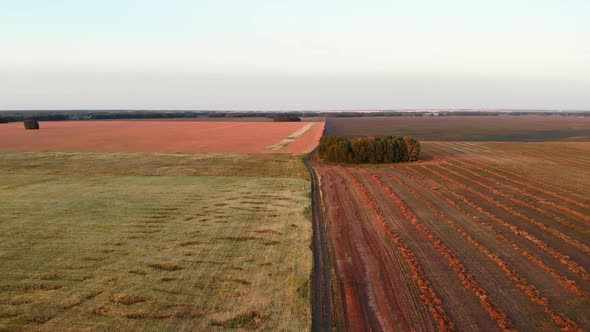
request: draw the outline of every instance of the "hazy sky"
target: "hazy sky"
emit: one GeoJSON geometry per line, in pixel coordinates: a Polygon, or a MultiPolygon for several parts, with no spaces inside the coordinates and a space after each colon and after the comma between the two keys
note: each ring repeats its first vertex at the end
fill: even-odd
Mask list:
{"type": "Polygon", "coordinates": [[[357,0],[160,0],[0,0],[0,109],[113,108],[201,109],[383,109],[410,108],[529,108],[590,109],[590,0],[357,0]]]}

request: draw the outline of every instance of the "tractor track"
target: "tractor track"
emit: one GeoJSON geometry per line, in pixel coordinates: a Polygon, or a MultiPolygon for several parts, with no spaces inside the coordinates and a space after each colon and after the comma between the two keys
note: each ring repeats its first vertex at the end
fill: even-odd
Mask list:
{"type": "Polygon", "coordinates": [[[306,157],[304,162],[310,174],[311,188],[311,198],[313,237],[313,247],[312,294],[312,331],[330,331],[334,329],[332,310],[331,287],[330,277],[331,273],[329,258],[329,251],[325,233],[325,225],[322,207],[319,180],[316,172],[310,160],[310,157],[306,157]]]}

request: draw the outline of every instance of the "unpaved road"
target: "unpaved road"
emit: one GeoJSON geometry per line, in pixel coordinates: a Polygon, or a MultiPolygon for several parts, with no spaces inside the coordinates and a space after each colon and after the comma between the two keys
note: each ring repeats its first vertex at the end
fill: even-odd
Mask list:
{"type": "Polygon", "coordinates": [[[310,173],[311,181],[312,207],[313,239],[313,282],[312,317],[312,331],[331,331],[333,328],[332,305],[330,282],[330,270],[328,246],[325,235],[325,227],[322,208],[319,182],[317,174],[308,157],[304,161],[310,173]]]}

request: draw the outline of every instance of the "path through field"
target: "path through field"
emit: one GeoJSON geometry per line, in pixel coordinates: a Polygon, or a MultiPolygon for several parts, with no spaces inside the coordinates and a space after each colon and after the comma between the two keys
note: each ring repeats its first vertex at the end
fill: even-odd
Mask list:
{"type": "Polygon", "coordinates": [[[334,303],[332,298],[331,287],[331,276],[329,250],[326,235],[326,230],[321,201],[321,196],[318,176],[309,158],[305,158],[304,162],[310,174],[311,186],[311,198],[313,238],[312,240],[313,252],[313,278],[312,282],[313,286],[312,311],[312,331],[330,331],[334,328],[333,315],[334,303]]]}

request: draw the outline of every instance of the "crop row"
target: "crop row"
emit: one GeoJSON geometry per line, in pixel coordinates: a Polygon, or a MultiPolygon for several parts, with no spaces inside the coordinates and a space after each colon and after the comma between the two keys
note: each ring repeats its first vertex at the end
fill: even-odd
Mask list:
{"type": "MultiPolygon", "coordinates": [[[[497,200],[482,193],[470,187],[466,187],[466,190],[480,197],[490,203],[498,207],[512,215],[535,226],[544,231],[577,248],[586,253],[590,253],[590,247],[562,233],[555,229],[548,227],[542,223],[537,221],[510,207],[503,204],[497,200]]],[[[446,168],[443,169],[447,172],[463,179],[465,179],[491,191],[493,193],[499,196],[505,197],[516,203],[526,204],[527,203],[522,203],[506,194],[491,187],[487,186],[479,181],[467,178],[467,177],[459,173],[446,168]]]]}
{"type": "Polygon", "coordinates": [[[451,331],[455,330],[455,326],[442,306],[442,302],[434,290],[430,282],[427,278],[415,255],[409,248],[398,234],[389,226],[382,213],[379,207],[374,201],[369,193],[362,183],[347,169],[342,168],[352,180],[357,189],[361,192],[378,218],[379,222],[384,229],[388,237],[400,250],[404,258],[410,267],[412,277],[418,285],[421,294],[421,298],[431,312],[441,331],[451,331]]]}
{"type": "Polygon", "coordinates": [[[374,179],[377,184],[381,187],[396,204],[401,211],[405,218],[407,218],[414,227],[431,242],[437,251],[444,257],[448,264],[455,273],[463,286],[478,297],[483,307],[494,321],[503,329],[508,329],[512,328],[512,323],[505,312],[500,309],[485,289],[481,287],[473,277],[468,272],[464,265],[457,257],[450,248],[445,245],[442,240],[429,231],[417,218],[404,201],[391,191],[389,187],[385,186],[380,179],[370,174],[365,170],[360,168],[361,172],[365,172],[374,179]]]}
{"type": "MultiPolygon", "coordinates": [[[[565,201],[571,204],[576,205],[582,208],[589,208],[589,206],[581,202],[561,195],[557,195],[546,190],[539,188],[520,182],[490,171],[489,170],[478,166],[470,161],[468,167],[482,171],[493,175],[506,181],[514,183],[519,187],[527,188],[541,192],[546,195],[551,197],[558,201],[565,201]]],[[[590,217],[578,212],[557,204],[548,200],[543,200],[543,203],[554,207],[559,210],[563,211],[586,221],[590,221],[590,217]]],[[[516,190],[520,193],[525,196],[539,201],[539,198],[527,192],[505,183],[500,183],[504,186],[516,190]]],[[[462,162],[456,162],[456,167],[460,167],[465,170],[466,164],[462,162]]]]}
{"type": "MultiPolygon", "coordinates": [[[[525,178],[505,168],[501,169],[492,165],[482,163],[471,158],[466,160],[468,160],[469,166],[479,170],[482,170],[497,177],[520,186],[544,193],[559,200],[562,200],[584,208],[590,208],[590,205],[582,203],[578,200],[562,195],[558,195],[553,192],[559,191],[567,195],[581,199],[586,199],[588,198],[566,189],[562,186],[555,186],[551,184],[540,182],[530,178],[525,178]],[[549,187],[552,191],[545,190],[541,186],[549,187]],[[500,173],[501,172],[508,174],[509,176],[505,176],[500,173]]],[[[454,162],[460,163],[465,165],[466,163],[462,161],[456,160],[454,162]]]]}
{"type": "MultiPolygon", "coordinates": [[[[572,185],[571,182],[576,179],[568,178],[563,178],[561,172],[552,172],[544,169],[544,166],[548,166],[547,163],[537,163],[534,169],[534,173],[537,178],[544,180],[543,183],[555,181],[556,177],[560,177],[561,180],[559,188],[568,188],[568,190],[581,193],[583,198],[588,196],[584,194],[590,194],[590,190],[585,189],[578,185],[572,185]]],[[[445,150],[445,153],[455,153],[462,150],[457,145],[457,143],[437,143],[436,146],[445,150]]],[[[523,172],[520,168],[524,166],[514,165],[514,162],[518,162],[518,158],[511,158],[514,156],[510,156],[509,163],[502,164],[501,170],[504,171],[509,172],[509,168],[517,169],[521,172],[523,172]]],[[[493,158],[494,163],[497,163],[503,156],[494,155],[493,158]]],[[[525,171],[528,171],[528,164],[525,164],[525,171]]],[[[482,157],[478,152],[477,156],[482,157]]]]}
{"type": "MultiPolygon", "coordinates": [[[[462,178],[467,179],[477,184],[495,194],[508,199],[517,204],[528,208],[546,216],[567,227],[572,228],[579,232],[586,233],[590,232],[585,228],[581,228],[578,224],[569,222],[563,218],[552,213],[542,208],[538,205],[532,204],[522,199],[518,199],[511,195],[507,194],[473,178],[470,179],[461,174],[462,178]]],[[[542,200],[519,188],[499,182],[495,182],[498,184],[514,191],[523,196],[531,198],[541,203],[553,206],[560,210],[569,212],[570,214],[578,217],[579,213],[558,205],[552,202],[546,200],[542,200]]],[[[463,165],[452,165],[455,167],[459,168],[462,172],[470,174],[477,178],[486,180],[486,178],[470,170],[463,165]]],[[[476,169],[479,169],[475,166],[470,166],[476,169]]],[[[585,215],[583,219],[588,219],[585,215]]],[[[449,168],[444,168],[450,171],[451,172],[449,168]]]]}
{"type": "Polygon", "coordinates": [[[502,152],[520,156],[531,157],[560,164],[564,163],[572,167],[578,167],[583,168],[588,167],[585,165],[585,161],[579,158],[569,156],[567,153],[561,152],[557,153],[546,151],[547,147],[536,145],[534,146],[534,150],[527,147],[525,147],[521,144],[516,145],[514,144],[507,144],[500,147],[502,152]]]}
{"type": "MultiPolygon", "coordinates": [[[[492,225],[481,218],[468,211],[453,200],[446,196],[441,194],[439,190],[432,190],[432,192],[442,199],[448,204],[467,216],[472,220],[480,225],[488,231],[493,234],[501,241],[509,246],[533,263],[549,273],[554,279],[562,283],[567,289],[571,290],[574,294],[582,296],[590,296],[590,293],[587,292],[579,287],[576,282],[560,274],[548,265],[541,259],[528,251],[518,243],[509,239],[505,236],[492,225]]],[[[459,200],[479,211],[482,211],[464,197],[452,191],[444,190],[459,200]]],[[[401,172],[408,177],[418,181],[414,175],[400,169],[401,172]]],[[[442,186],[436,180],[429,178],[436,187],[439,188],[442,186]]],[[[435,187],[431,187],[429,188],[434,189],[435,187]]],[[[425,182],[419,181],[423,184],[425,182]]]]}
{"type": "MultiPolygon", "coordinates": [[[[515,271],[500,257],[496,254],[492,252],[480,242],[475,239],[463,228],[458,224],[452,220],[444,213],[438,209],[422,195],[412,188],[396,177],[390,174],[390,176],[399,186],[403,187],[415,197],[441,220],[455,230],[459,235],[465,239],[475,248],[485,255],[497,265],[511,281],[515,283],[516,287],[522,291],[531,301],[544,307],[544,311],[562,328],[578,329],[578,327],[576,323],[568,319],[562,314],[554,312],[549,306],[549,300],[541,294],[541,292],[533,285],[528,282],[526,278],[520,275],[515,271]]],[[[371,176],[378,182],[380,186],[390,188],[383,183],[378,175],[374,174],[371,176]]]]}
{"type": "Polygon", "coordinates": [[[568,164],[566,165],[578,166],[586,169],[588,161],[584,159],[584,155],[578,155],[579,157],[572,156],[569,154],[561,151],[557,153],[547,151],[546,149],[542,149],[535,145],[535,150],[530,149],[524,145],[508,145],[506,150],[511,152],[514,151],[514,153],[518,155],[533,156],[537,158],[551,160],[560,163],[564,162],[568,164]]]}
{"type": "MultiPolygon", "coordinates": [[[[487,210],[478,205],[464,196],[449,190],[449,192],[463,202],[476,210],[490,219],[498,223],[506,228],[516,235],[521,236],[533,243],[542,250],[551,256],[555,258],[561,263],[565,265],[568,269],[580,275],[585,280],[590,280],[590,276],[586,270],[577,263],[573,261],[567,256],[559,252],[533,235],[522,229],[496,216],[487,210]]],[[[469,191],[472,189],[464,184],[454,180],[431,168],[419,167],[419,168],[431,173],[436,177],[445,179],[450,183],[464,190],[469,191]]]]}

